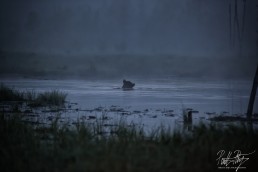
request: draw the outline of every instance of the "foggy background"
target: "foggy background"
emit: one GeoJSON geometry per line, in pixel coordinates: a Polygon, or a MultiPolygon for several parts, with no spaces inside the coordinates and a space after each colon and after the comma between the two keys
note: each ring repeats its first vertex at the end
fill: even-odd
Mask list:
{"type": "MultiPolygon", "coordinates": [[[[258,61],[257,52],[257,9],[255,0],[247,0],[244,34],[241,49],[236,37],[234,47],[230,42],[229,15],[229,2],[232,6],[232,23],[234,15],[234,1],[228,0],[73,0],[1,0],[0,9],[0,77],[7,77],[15,76],[22,77],[53,78],[91,78],[158,77],[163,76],[196,77],[233,78],[252,78],[258,61]]],[[[240,26],[242,28],[243,1],[238,0],[238,11],[240,26]]],[[[232,33],[235,38],[236,33],[232,33]]]]}

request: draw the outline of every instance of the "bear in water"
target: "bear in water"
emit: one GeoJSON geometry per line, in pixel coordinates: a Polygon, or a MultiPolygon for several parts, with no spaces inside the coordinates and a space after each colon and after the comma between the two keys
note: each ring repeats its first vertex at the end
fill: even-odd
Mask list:
{"type": "Polygon", "coordinates": [[[123,84],[122,88],[125,89],[132,89],[135,85],[136,84],[129,81],[123,80],[123,84]]]}

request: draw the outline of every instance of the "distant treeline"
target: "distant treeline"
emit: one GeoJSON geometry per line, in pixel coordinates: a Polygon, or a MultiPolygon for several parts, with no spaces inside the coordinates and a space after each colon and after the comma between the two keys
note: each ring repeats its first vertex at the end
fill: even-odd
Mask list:
{"type": "Polygon", "coordinates": [[[95,78],[100,79],[109,78],[136,77],[165,77],[169,76],[188,77],[203,77],[226,78],[252,78],[255,71],[255,67],[257,63],[257,59],[250,57],[244,57],[240,58],[232,57],[225,58],[219,57],[208,58],[202,57],[188,57],[168,55],[118,55],[120,54],[112,55],[82,55],[78,56],[66,55],[51,55],[47,54],[3,52],[0,52],[1,63],[0,64],[0,77],[10,77],[14,76],[31,78],[29,77],[44,78],[86,78],[95,78]]]}

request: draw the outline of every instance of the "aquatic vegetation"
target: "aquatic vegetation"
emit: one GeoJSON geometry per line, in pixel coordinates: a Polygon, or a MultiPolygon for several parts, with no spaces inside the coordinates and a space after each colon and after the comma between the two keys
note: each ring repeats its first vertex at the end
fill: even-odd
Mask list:
{"type": "Polygon", "coordinates": [[[35,101],[37,99],[37,95],[38,95],[36,91],[34,90],[28,90],[24,93],[24,97],[26,101],[35,101]]]}
{"type": "MultiPolygon", "coordinates": [[[[107,171],[217,171],[217,152],[223,149],[227,151],[241,150],[244,153],[253,152],[258,144],[258,135],[257,131],[249,132],[246,126],[231,126],[224,128],[214,125],[201,125],[193,128],[191,134],[186,134],[161,127],[153,130],[151,134],[147,135],[139,128],[135,125],[128,125],[121,120],[117,124],[113,129],[114,132],[108,136],[99,132],[104,130],[100,126],[100,121],[94,124],[91,124],[84,121],[76,123],[73,129],[65,125],[58,125],[58,115],[49,127],[45,127],[38,125],[29,125],[22,122],[20,117],[15,115],[11,117],[7,118],[2,114],[0,114],[0,132],[1,136],[0,149],[0,170],[3,171],[107,171]]],[[[250,155],[250,159],[244,165],[249,169],[257,168],[256,157],[250,155]]]]}
{"type": "Polygon", "coordinates": [[[34,90],[20,91],[13,89],[15,88],[10,88],[6,86],[3,84],[1,84],[0,89],[0,101],[21,101],[26,102],[30,105],[29,106],[35,107],[40,106],[63,106],[66,100],[67,94],[61,91],[57,90],[48,91],[40,93],[39,93],[34,90]]]}
{"type": "Polygon", "coordinates": [[[63,92],[56,90],[52,90],[54,91],[49,91],[41,93],[39,93],[34,101],[34,105],[39,106],[43,106],[52,105],[59,106],[64,104],[67,96],[67,94],[63,92]]]}
{"type": "Polygon", "coordinates": [[[0,101],[23,101],[24,99],[24,93],[20,91],[18,91],[14,89],[8,87],[3,84],[1,84],[0,87],[0,101]]]}
{"type": "MultiPolygon", "coordinates": [[[[22,101],[31,106],[29,110],[21,109],[19,106],[13,105],[13,110],[7,112],[3,110],[0,114],[0,171],[217,171],[218,167],[216,159],[218,158],[217,154],[219,150],[231,151],[240,150],[244,153],[249,153],[254,151],[258,144],[258,131],[245,124],[237,126],[231,125],[225,125],[221,126],[213,121],[209,124],[201,124],[197,126],[192,125],[191,121],[185,120],[182,125],[191,126],[189,130],[173,130],[166,126],[161,126],[154,128],[149,132],[144,132],[144,126],[126,122],[125,109],[114,106],[110,108],[99,107],[92,110],[83,110],[83,116],[79,117],[77,122],[66,123],[62,123],[61,111],[62,107],[53,108],[45,107],[32,109],[36,106],[62,106],[65,102],[66,94],[57,90],[39,93],[33,90],[29,91],[19,92],[22,101]],[[107,112],[113,112],[120,114],[121,118],[116,121],[114,119],[110,120],[107,112]],[[36,121],[25,121],[26,114],[29,116],[36,116],[36,121]],[[41,117],[46,119],[49,123],[41,123],[38,121],[41,117]],[[94,110],[102,115],[91,114],[94,110]],[[51,116],[43,116],[49,113],[51,116]],[[31,111],[37,110],[35,114],[31,111]]],[[[250,155],[250,159],[245,164],[248,170],[253,168],[257,168],[257,154],[250,155]]],[[[191,109],[185,109],[182,114],[185,119],[189,118],[189,111],[194,111],[191,109]]],[[[163,110],[161,114],[173,114],[173,110],[163,110]]],[[[133,114],[138,114],[151,111],[147,109],[143,111],[134,111],[133,114]]],[[[79,112],[78,108],[74,108],[70,105],[69,109],[74,112],[79,112]]],[[[14,89],[10,89],[10,95],[17,93],[14,89]]],[[[8,90],[7,86],[4,90],[8,90]]]]}

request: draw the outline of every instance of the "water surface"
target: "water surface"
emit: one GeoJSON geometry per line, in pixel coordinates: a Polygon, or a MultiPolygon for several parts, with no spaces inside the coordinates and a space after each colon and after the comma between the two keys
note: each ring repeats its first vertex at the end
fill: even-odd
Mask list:
{"type": "MultiPolygon", "coordinates": [[[[202,118],[207,119],[209,118],[206,112],[219,114],[223,112],[227,112],[232,115],[237,114],[244,114],[247,108],[252,82],[241,80],[209,80],[211,81],[204,80],[173,78],[166,78],[164,79],[155,79],[143,80],[139,79],[131,80],[136,83],[135,89],[128,91],[121,90],[122,80],[99,80],[95,81],[89,80],[45,80],[17,79],[1,80],[2,83],[20,90],[33,90],[41,92],[45,91],[58,90],[66,92],[68,94],[67,98],[69,102],[78,103],[77,107],[78,109],[87,110],[101,107],[104,109],[110,109],[113,107],[118,107],[130,112],[132,115],[125,117],[130,121],[144,124],[147,126],[157,126],[161,124],[166,124],[174,126],[176,120],[182,121],[182,112],[184,108],[190,108],[199,112],[194,115],[194,120],[202,118]],[[166,111],[174,111],[170,114],[166,113],[166,111]],[[142,113],[133,113],[139,111],[142,113]]],[[[79,112],[72,114],[68,116],[76,118],[89,115],[102,115],[100,112],[93,111],[91,112],[79,112]]],[[[118,117],[113,117],[119,114],[119,112],[107,112],[113,119],[118,117]]],[[[254,112],[258,112],[257,102],[254,107],[254,112]]]]}

